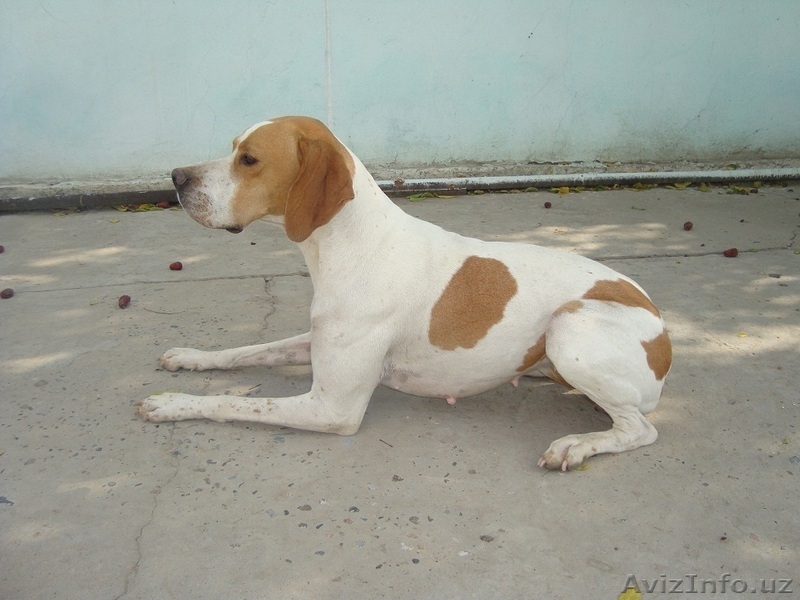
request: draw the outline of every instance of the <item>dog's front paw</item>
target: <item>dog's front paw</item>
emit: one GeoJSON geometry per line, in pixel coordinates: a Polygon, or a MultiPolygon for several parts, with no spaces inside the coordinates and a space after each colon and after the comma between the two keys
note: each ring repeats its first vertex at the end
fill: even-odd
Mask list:
{"type": "Polygon", "coordinates": [[[161,422],[176,421],[197,418],[201,416],[198,411],[199,405],[194,397],[186,394],[166,392],[165,393],[152,395],[138,404],[138,413],[142,419],[152,422],[161,422]]]}
{"type": "Polygon", "coordinates": [[[170,371],[177,371],[181,369],[194,370],[203,370],[210,368],[207,364],[206,355],[210,353],[189,348],[172,348],[163,354],[158,361],[160,366],[164,369],[170,371]]]}
{"type": "Polygon", "coordinates": [[[585,459],[597,453],[596,449],[577,435],[570,435],[554,441],[538,461],[538,466],[553,470],[559,469],[563,471],[574,469],[582,464],[585,459]]]}

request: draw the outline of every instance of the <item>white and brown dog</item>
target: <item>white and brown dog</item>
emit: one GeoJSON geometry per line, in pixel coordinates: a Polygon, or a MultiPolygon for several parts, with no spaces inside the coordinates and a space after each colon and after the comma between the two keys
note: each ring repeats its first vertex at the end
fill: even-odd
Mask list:
{"type": "Polygon", "coordinates": [[[204,226],[238,232],[259,217],[282,216],[286,235],[301,247],[314,287],[310,332],[281,341],[219,351],[173,348],[160,357],[160,365],[169,371],[312,364],[313,382],[310,392],[286,398],[256,398],[168,393],[151,396],[141,403],[139,413],[152,422],[205,418],[217,421],[249,421],[352,436],[357,431],[374,390],[380,384],[413,395],[444,398],[453,405],[455,398],[477,394],[526,375],[543,375],[585,394],[613,418],[611,430],[566,436],[553,442],[537,464],[567,471],[594,454],[630,450],[656,441],[657,431],[642,415],[656,408],[671,362],[671,345],[662,317],[645,292],[627,277],[587,258],[529,244],[488,242],[461,236],[407,215],[387,198],[362,164],[320,121],[304,117],[286,117],[256,124],[234,140],[231,156],[172,171],[180,202],[191,217],[204,226]]]}

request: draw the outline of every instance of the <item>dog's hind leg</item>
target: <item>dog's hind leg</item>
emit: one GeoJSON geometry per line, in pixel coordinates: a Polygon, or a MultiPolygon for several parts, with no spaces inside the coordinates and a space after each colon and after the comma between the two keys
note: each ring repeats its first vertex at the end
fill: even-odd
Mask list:
{"type": "Polygon", "coordinates": [[[664,339],[671,358],[671,352],[661,319],[643,309],[626,307],[616,303],[585,301],[579,310],[556,313],[546,333],[546,352],[559,378],[587,396],[609,414],[613,421],[612,428],[606,431],[569,435],[554,441],[538,462],[541,467],[566,470],[579,466],[585,459],[596,454],[622,452],[653,443],[657,437],[657,431],[643,414],[655,408],[663,386],[663,373],[653,371],[653,357],[649,355],[647,341],[664,339]]]}
{"type": "Polygon", "coordinates": [[[616,390],[609,385],[604,392],[613,395],[613,400],[609,400],[597,393],[575,387],[584,393],[610,415],[613,421],[612,428],[606,431],[569,435],[552,442],[537,464],[545,468],[567,470],[577,467],[587,458],[600,453],[616,453],[634,449],[655,442],[658,433],[653,426],[642,414],[637,407],[640,395],[632,386],[620,385],[616,390]]]}

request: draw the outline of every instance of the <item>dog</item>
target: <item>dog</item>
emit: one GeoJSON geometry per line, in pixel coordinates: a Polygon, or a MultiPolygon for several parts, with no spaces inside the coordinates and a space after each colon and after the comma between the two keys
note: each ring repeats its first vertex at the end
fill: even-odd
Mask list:
{"type": "Polygon", "coordinates": [[[287,237],[298,245],[306,261],[314,287],[310,331],[281,341],[217,351],[173,348],[159,358],[161,368],[171,371],[310,364],[314,378],[310,392],[292,397],[262,398],[165,393],[148,397],[138,406],[141,417],[152,422],[200,419],[255,422],[344,435],[356,434],[375,388],[380,384],[411,395],[442,398],[454,405],[456,398],[478,394],[527,375],[544,376],[586,395],[613,419],[610,430],[565,436],[553,442],[537,462],[541,468],[572,470],[593,454],[629,451],[656,441],[657,431],[644,416],[656,407],[672,362],[671,342],[661,314],[646,293],[628,277],[585,257],[530,244],[482,241],[453,233],[404,213],[382,191],[363,165],[320,121],[307,117],[283,117],[253,125],[233,141],[233,153],[223,158],[171,171],[179,200],[188,215],[203,226],[238,233],[254,220],[271,216],[282,222],[287,237]]]}

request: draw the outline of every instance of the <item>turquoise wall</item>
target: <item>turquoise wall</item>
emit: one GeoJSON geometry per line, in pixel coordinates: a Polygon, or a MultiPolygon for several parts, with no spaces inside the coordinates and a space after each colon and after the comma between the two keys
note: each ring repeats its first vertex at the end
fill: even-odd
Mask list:
{"type": "Polygon", "coordinates": [[[323,119],[368,165],[405,167],[472,161],[661,161],[800,156],[800,2],[793,0],[660,1],[606,0],[399,1],[322,0],[213,2],[209,1],[5,0],[0,6],[0,178],[25,180],[152,176],[167,173],[172,167],[226,153],[233,137],[255,121],[284,114],[308,114],[323,119]]]}

